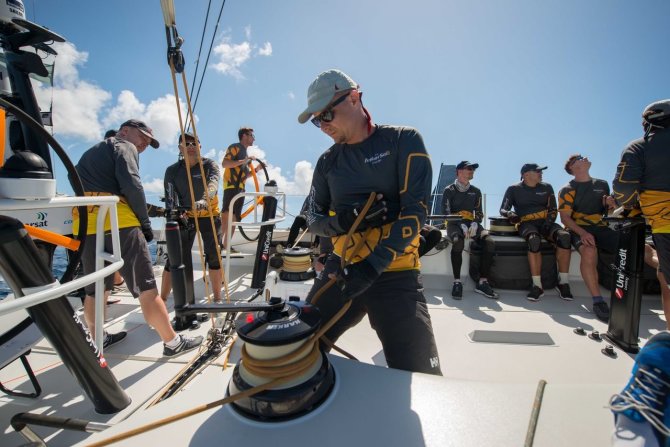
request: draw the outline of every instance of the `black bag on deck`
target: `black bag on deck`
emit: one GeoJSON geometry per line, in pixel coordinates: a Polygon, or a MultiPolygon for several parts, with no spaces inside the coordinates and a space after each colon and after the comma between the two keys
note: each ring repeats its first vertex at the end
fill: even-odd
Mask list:
{"type": "MultiPolygon", "coordinates": [[[[493,288],[526,290],[531,288],[532,282],[527,256],[528,247],[526,241],[518,237],[490,236],[495,242],[495,249],[492,265],[489,274],[488,281],[493,288]]],[[[541,277],[544,290],[554,288],[558,283],[558,273],[554,245],[544,240],[541,247],[542,259],[541,277]]],[[[479,268],[481,260],[481,247],[474,240],[470,247],[470,276],[474,281],[479,281],[479,268]]]]}

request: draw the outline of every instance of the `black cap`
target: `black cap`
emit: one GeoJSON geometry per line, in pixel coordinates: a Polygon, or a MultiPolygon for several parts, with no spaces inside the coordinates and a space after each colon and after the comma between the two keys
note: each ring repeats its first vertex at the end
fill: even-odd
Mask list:
{"type": "Polygon", "coordinates": [[[544,170],[548,168],[547,166],[542,167],[535,163],[527,163],[522,166],[521,171],[520,170],[521,174],[522,175],[527,172],[534,171],[540,171],[544,170]]]}
{"type": "Polygon", "coordinates": [[[460,170],[469,167],[473,167],[471,168],[476,169],[480,166],[478,165],[480,164],[467,161],[461,161],[456,167],[457,170],[460,170]]]}
{"type": "Polygon", "coordinates": [[[178,140],[178,144],[181,144],[183,139],[187,140],[191,140],[195,141],[196,139],[193,133],[191,132],[183,132],[185,133],[181,134],[178,140]]]}
{"type": "Polygon", "coordinates": [[[151,128],[149,128],[143,121],[132,119],[123,123],[120,127],[132,127],[136,128],[146,136],[152,139],[150,145],[154,148],[159,148],[159,142],[154,138],[153,133],[151,128]]]}

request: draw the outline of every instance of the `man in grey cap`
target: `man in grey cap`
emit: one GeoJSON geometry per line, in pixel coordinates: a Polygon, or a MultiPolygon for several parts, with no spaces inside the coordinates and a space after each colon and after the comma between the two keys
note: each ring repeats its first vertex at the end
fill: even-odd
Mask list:
{"type": "MultiPolygon", "coordinates": [[[[204,337],[188,338],[175,333],[171,326],[167,309],[158,294],[147,243],[154,239],[147,211],[146,199],[139,174],[139,155],[150,145],[157,149],[160,143],[154,138],[152,130],[143,121],[129,120],[122,124],[117,134],[95,145],[83,154],[76,167],[87,195],[96,196],[118,195],[120,199],[117,208],[121,253],[124,264],[119,270],[130,292],[139,301],[145,319],[158,333],[164,343],[163,355],[173,356],[199,346],[204,337]]],[[[85,243],[82,259],[84,274],[92,273],[95,269],[96,224],[98,207],[89,207],[87,235],[93,236],[85,243]]],[[[84,314],[90,333],[95,335],[95,288],[93,284],[85,287],[84,314]]],[[[113,334],[105,332],[104,348],[125,339],[126,331],[113,334]]],[[[105,224],[105,250],[112,252],[109,219],[105,224]]],[[[105,278],[105,297],[97,297],[105,300],[113,286],[113,274],[105,278]]],[[[73,225],[76,233],[79,223],[78,216],[76,213],[73,225]]]]}
{"type": "Polygon", "coordinates": [[[373,124],[371,116],[361,102],[362,94],[358,85],[342,71],[332,69],[319,74],[308,88],[308,107],[297,117],[300,124],[310,120],[335,142],[317,161],[305,214],[311,233],[332,238],[334,249],[324,268],[325,277],[338,278],[338,285],[325,290],[317,304],[326,322],[348,301],[353,300],[350,308],[324,336],[333,342],[348,329],[357,324],[366,313],[382,344],[388,367],[441,375],[440,365],[431,322],[419,277],[419,249],[420,231],[425,221],[432,177],[430,160],[419,132],[412,128],[373,124]],[[350,246],[363,242],[362,247],[354,256],[345,244],[346,236],[372,192],[376,193],[374,202],[353,234],[350,246]],[[352,263],[341,271],[340,266],[342,256],[352,263]]]}

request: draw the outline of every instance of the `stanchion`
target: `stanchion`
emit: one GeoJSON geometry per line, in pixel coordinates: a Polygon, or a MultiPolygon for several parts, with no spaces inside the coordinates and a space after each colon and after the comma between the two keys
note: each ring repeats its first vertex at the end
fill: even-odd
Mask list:
{"type": "Polygon", "coordinates": [[[642,292],[642,278],[644,261],[645,223],[644,219],[638,217],[630,218],[613,218],[604,218],[612,230],[619,232],[619,241],[614,264],[610,266],[614,273],[612,277],[610,307],[610,316],[608,330],[603,337],[626,352],[635,353],[639,352],[638,339],[642,292]]]}

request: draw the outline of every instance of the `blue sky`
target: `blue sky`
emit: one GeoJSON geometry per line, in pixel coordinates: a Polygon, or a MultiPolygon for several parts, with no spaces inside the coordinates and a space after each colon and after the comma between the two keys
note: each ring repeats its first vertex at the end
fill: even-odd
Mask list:
{"type": "MultiPolygon", "coordinates": [[[[593,160],[592,176],[611,180],[623,146],[641,135],[640,114],[649,102],[669,97],[667,44],[670,40],[670,2],[659,0],[429,0],[401,1],[227,0],[196,110],[197,128],[205,152],[220,161],[226,147],[237,140],[237,129],[244,124],[255,128],[259,153],[273,167],[272,174],[289,194],[306,193],[316,159],[332,142],[311,124],[299,125],[296,118],[305,106],[307,86],[321,70],[340,67],[361,85],[365,103],[377,123],[413,125],[422,132],[437,175],[440,163],[453,164],[464,159],[480,162],[474,183],[492,197],[488,213],[494,215],[506,187],[518,180],[520,166],[527,161],[550,165],[544,177],[557,190],[569,180],[561,166],[571,153],[580,152],[593,160]]],[[[69,41],[56,62],[56,88],[39,92],[41,101],[53,101],[55,135],[76,163],[82,152],[99,140],[104,131],[131,117],[144,118],[157,132],[162,148],[141,154],[141,174],[149,196],[160,189],[165,168],[176,160],[177,112],[166,57],[165,31],[159,1],[25,0],[28,18],[64,36],[69,41]]],[[[204,0],[175,0],[177,29],[184,40],[187,78],[192,82],[207,4],[204,0]]],[[[59,191],[69,191],[64,174],[59,174],[59,191]]],[[[212,15],[215,20],[221,1],[212,1],[212,15]]],[[[210,21],[205,40],[207,49],[214,23],[210,21]]]]}

